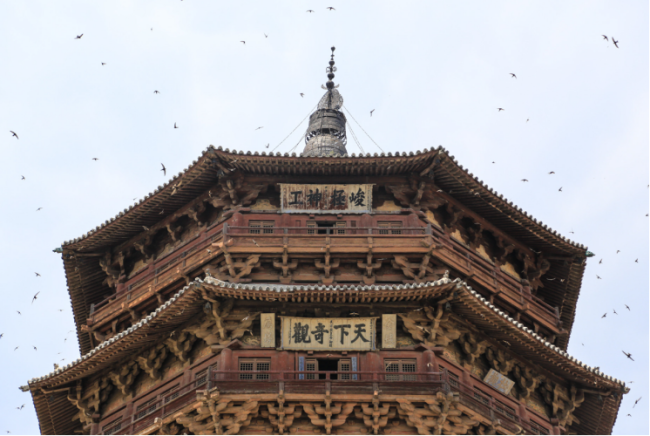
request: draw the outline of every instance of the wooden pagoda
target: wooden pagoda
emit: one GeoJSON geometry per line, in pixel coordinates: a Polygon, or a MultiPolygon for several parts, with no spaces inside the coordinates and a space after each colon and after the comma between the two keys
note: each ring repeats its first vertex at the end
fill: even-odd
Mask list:
{"type": "Polygon", "coordinates": [[[586,248],[563,237],[505,199],[468,172],[443,148],[407,153],[355,156],[346,154],[345,117],[339,110],[343,101],[332,81],[335,69],[332,56],[325,96],[310,119],[303,155],[241,152],[209,146],[187,169],[137,203],[81,237],[63,244],[62,254],[82,357],[21,388],[32,393],[42,434],[610,434],[626,385],[566,354],[587,255],[586,248]]]}

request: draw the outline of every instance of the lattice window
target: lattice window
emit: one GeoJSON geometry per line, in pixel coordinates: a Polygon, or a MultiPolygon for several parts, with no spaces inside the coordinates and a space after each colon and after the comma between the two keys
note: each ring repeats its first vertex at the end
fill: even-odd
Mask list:
{"type": "Polygon", "coordinates": [[[543,426],[531,420],[530,422],[530,426],[533,434],[544,435],[550,434],[549,430],[543,426]]]}
{"type": "Polygon", "coordinates": [[[105,435],[109,435],[117,433],[122,427],[122,417],[119,418],[102,427],[102,433],[105,435]]]}
{"type": "MultiPolygon", "coordinates": [[[[318,361],[315,359],[306,359],[305,362],[305,371],[318,371],[318,361]]],[[[305,374],[305,379],[310,380],[314,380],[318,378],[318,374],[305,374]]]]}
{"type": "Polygon", "coordinates": [[[474,398],[475,399],[479,401],[485,405],[489,405],[490,401],[490,396],[486,393],[475,387],[474,398]]]}
{"type": "Polygon", "coordinates": [[[380,221],[376,224],[378,224],[379,230],[379,234],[394,234],[392,235],[402,234],[402,222],[396,221],[380,221]]]}
{"type": "MultiPolygon", "coordinates": [[[[387,373],[407,373],[411,372],[413,373],[417,372],[417,368],[416,359],[386,359],[384,362],[385,369],[387,373]]],[[[395,374],[386,374],[386,381],[417,381],[417,375],[395,374]]]]}
{"type": "Polygon", "coordinates": [[[208,376],[208,369],[205,369],[195,374],[195,387],[197,387],[201,386],[207,382],[208,376]]]}
{"type": "Polygon", "coordinates": [[[269,374],[263,371],[270,371],[270,359],[266,358],[243,358],[239,360],[239,371],[252,371],[247,373],[240,373],[240,379],[245,380],[269,380],[269,374]]]}
{"type": "Polygon", "coordinates": [[[312,235],[312,234],[316,234],[317,224],[317,223],[313,221],[309,221],[305,224],[307,225],[307,234],[312,235]]]}
{"type": "Polygon", "coordinates": [[[346,229],[346,222],[344,221],[338,221],[340,222],[336,222],[334,226],[335,228],[334,233],[337,234],[345,234],[346,232],[345,227],[346,229]]]}
{"type": "MultiPolygon", "coordinates": [[[[351,360],[349,359],[340,359],[338,362],[338,370],[339,372],[344,371],[352,371],[352,367],[351,360]]],[[[339,375],[339,379],[342,380],[348,380],[352,379],[353,374],[344,374],[340,373],[339,375]]]]}
{"type": "Polygon", "coordinates": [[[165,404],[170,402],[177,398],[180,394],[180,391],[178,391],[179,385],[176,385],[171,388],[160,394],[160,398],[162,399],[165,404]]]}
{"type": "Polygon", "coordinates": [[[259,233],[267,234],[271,234],[275,231],[272,229],[276,226],[274,221],[249,221],[249,234],[261,234],[259,233]]]}
{"type": "Polygon", "coordinates": [[[139,419],[152,413],[158,408],[157,397],[155,397],[139,405],[136,410],[136,419],[139,419]]]}
{"type": "Polygon", "coordinates": [[[506,405],[500,402],[495,400],[494,402],[494,406],[497,411],[498,412],[505,416],[506,416],[511,419],[516,421],[517,420],[517,416],[515,414],[515,410],[509,406],[506,405]]]}

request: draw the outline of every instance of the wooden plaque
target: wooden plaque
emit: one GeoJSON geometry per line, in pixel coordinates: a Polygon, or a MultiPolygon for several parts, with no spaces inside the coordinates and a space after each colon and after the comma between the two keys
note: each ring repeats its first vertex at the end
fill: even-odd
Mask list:
{"type": "Polygon", "coordinates": [[[396,314],[382,314],[382,348],[397,348],[396,329],[396,314]]]}
{"type": "Polygon", "coordinates": [[[275,313],[261,313],[261,346],[266,347],[275,348],[275,313]]]}
{"type": "Polygon", "coordinates": [[[377,318],[373,317],[345,318],[315,318],[281,317],[282,331],[282,349],[295,350],[326,350],[349,351],[366,351],[375,350],[375,322],[377,318]]]}
{"type": "Polygon", "coordinates": [[[283,213],[329,213],[333,212],[340,213],[370,213],[372,209],[372,184],[280,184],[281,190],[281,208],[283,213]]]}
{"type": "Polygon", "coordinates": [[[491,369],[485,377],[483,381],[487,384],[491,386],[495,389],[501,392],[505,395],[509,395],[510,391],[514,385],[514,381],[504,376],[500,373],[494,370],[495,369],[491,369]]]}

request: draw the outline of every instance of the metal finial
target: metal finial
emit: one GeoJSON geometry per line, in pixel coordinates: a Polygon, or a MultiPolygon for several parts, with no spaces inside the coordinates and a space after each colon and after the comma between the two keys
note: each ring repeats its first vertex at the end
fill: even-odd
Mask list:
{"type": "Polygon", "coordinates": [[[334,82],[331,80],[335,77],[334,73],[338,69],[333,65],[335,65],[334,56],[335,47],[331,47],[332,52],[331,57],[329,64],[330,66],[326,68],[327,76],[329,80],[326,83],[327,89],[331,90],[332,89],[334,88],[334,82]]]}

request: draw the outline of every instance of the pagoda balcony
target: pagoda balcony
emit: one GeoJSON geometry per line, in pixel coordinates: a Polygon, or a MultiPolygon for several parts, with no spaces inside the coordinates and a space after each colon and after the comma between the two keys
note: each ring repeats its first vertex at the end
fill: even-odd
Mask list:
{"type": "MultiPolygon", "coordinates": [[[[482,292],[484,297],[517,320],[523,315],[533,322],[535,329],[541,327],[552,336],[567,334],[562,328],[558,309],[551,306],[532,294],[529,288],[438,228],[430,225],[419,227],[391,228],[373,227],[341,228],[278,227],[260,228],[231,226],[226,222],[221,225],[209,227],[184,243],[182,247],[164,257],[152,261],[126,282],[118,285],[116,293],[93,305],[87,324],[95,329],[112,322],[119,316],[129,316],[129,310],[137,306],[151,306],[153,310],[167,298],[172,289],[185,282],[184,278],[220,256],[223,250],[233,255],[247,256],[258,253],[264,258],[279,258],[286,249],[291,258],[304,259],[322,258],[327,252],[333,257],[357,259],[371,252],[376,259],[382,257],[389,259],[394,255],[403,255],[412,258],[424,257],[428,252],[434,261],[448,265],[464,280],[479,285],[476,290],[482,292]]],[[[250,275],[265,282],[276,281],[277,277],[256,277],[254,272],[250,275]]]]}
{"type": "Polygon", "coordinates": [[[355,257],[364,256],[371,252],[375,258],[384,256],[405,255],[413,258],[431,253],[432,258],[457,270],[465,281],[473,281],[489,292],[485,297],[489,299],[491,303],[503,306],[498,300],[505,304],[510,315],[518,321],[523,313],[533,318],[537,324],[556,336],[568,333],[562,329],[559,311],[531,293],[530,288],[504,272],[496,265],[485,259],[435,226],[429,225],[421,227],[391,228],[374,227],[342,228],[277,227],[259,228],[229,226],[226,222],[223,229],[224,246],[230,254],[251,254],[270,255],[277,257],[283,254],[285,249],[292,258],[311,258],[328,253],[333,257],[355,257]],[[437,247],[433,250],[429,249],[433,245],[437,247]]]}
{"type": "MultiPolygon", "coordinates": [[[[479,390],[450,377],[448,372],[397,372],[393,373],[360,371],[220,371],[211,369],[208,376],[164,392],[146,403],[146,407],[132,407],[140,398],[134,398],[126,408],[130,412],[117,419],[112,415],[107,419],[111,424],[102,426],[102,434],[150,434],[156,431],[165,418],[174,419],[182,409],[188,410],[203,402],[206,395],[218,391],[220,397],[242,402],[250,398],[263,402],[276,402],[279,395],[283,395],[285,402],[322,402],[327,396],[336,402],[371,403],[376,397],[383,403],[397,403],[397,399],[404,398],[417,402],[432,398],[439,392],[453,393],[461,409],[468,409],[486,418],[498,428],[508,433],[519,435],[523,429],[525,434],[553,434],[553,427],[548,420],[512,397],[504,395],[486,385],[479,390]],[[531,421],[530,416],[537,418],[531,421]]],[[[166,386],[175,383],[171,381],[166,386]]]]}

